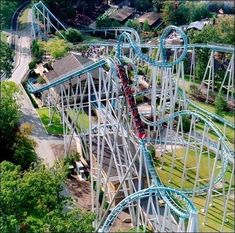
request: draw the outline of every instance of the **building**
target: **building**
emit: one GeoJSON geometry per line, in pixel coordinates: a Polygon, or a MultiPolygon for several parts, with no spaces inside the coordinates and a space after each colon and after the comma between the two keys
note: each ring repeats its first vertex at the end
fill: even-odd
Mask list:
{"type": "Polygon", "coordinates": [[[153,12],[148,12],[144,14],[137,19],[140,23],[145,23],[143,22],[147,21],[149,26],[152,27],[157,26],[161,21],[161,15],[159,13],[153,12]]]}
{"type": "Polygon", "coordinates": [[[124,8],[118,9],[109,16],[110,19],[113,19],[118,21],[122,23],[123,23],[129,19],[133,14],[135,10],[133,9],[135,8],[131,8],[127,7],[129,8],[124,8]]]}
{"type": "Polygon", "coordinates": [[[207,23],[206,21],[197,21],[190,23],[188,27],[187,26],[187,30],[193,29],[198,30],[202,30],[207,23]]]}

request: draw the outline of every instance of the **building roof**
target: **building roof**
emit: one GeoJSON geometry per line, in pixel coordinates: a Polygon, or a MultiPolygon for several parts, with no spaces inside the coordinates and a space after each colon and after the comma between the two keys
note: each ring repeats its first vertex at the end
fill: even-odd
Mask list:
{"type": "Polygon", "coordinates": [[[83,66],[83,64],[88,63],[90,60],[84,57],[77,55],[73,54],[69,54],[69,55],[54,62],[52,65],[53,70],[49,71],[50,72],[45,73],[45,75],[49,82],[65,74],[83,66]]]}
{"type": "Polygon", "coordinates": [[[118,9],[113,13],[109,16],[109,18],[114,19],[121,22],[125,20],[131,16],[135,10],[133,9],[135,8],[121,8],[123,9],[118,9]]]}
{"type": "Polygon", "coordinates": [[[148,12],[144,14],[138,18],[138,21],[141,23],[145,23],[143,22],[147,21],[149,26],[151,26],[158,21],[161,17],[162,16],[158,13],[154,12],[148,12]]]}
{"type": "Polygon", "coordinates": [[[202,30],[206,23],[201,21],[197,21],[190,23],[188,27],[187,26],[187,31],[189,29],[193,29],[202,30]]]}

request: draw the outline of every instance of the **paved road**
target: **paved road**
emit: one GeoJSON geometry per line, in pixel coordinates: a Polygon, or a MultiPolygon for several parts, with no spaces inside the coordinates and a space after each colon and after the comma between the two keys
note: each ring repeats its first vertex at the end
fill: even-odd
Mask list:
{"type": "Polygon", "coordinates": [[[37,142],[36,152],[39,158],[41,158],[46,165],[51,166],[53,165],[55,161],[55,156],[51,147],[54,144],[60,144],[64,141],[61,139],[54,137],[48,135],[39,117],[30,100],[22,86],[21,82],[28,70],[28,64],[31,60],[30,44],[31,40],[31,11],[29,11],[28,20],[28,26],[22,31],[16,31],[17,36],[21,36],[16,38],[16,52],[17,54],[16,59],[17,59],[15,68],[13,71],[12,76],[9,80],[14,82],[19,85],[22,90],[22,93],[19,98],[19,103],[21,104],[21,108],[23,115],[22,122],[30,122],[34,127],[32,135],[33,139],[37,142]]]}

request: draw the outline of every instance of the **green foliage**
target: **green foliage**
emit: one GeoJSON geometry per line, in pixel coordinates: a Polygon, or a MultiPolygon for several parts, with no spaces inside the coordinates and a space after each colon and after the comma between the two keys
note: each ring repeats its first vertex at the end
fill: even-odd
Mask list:
{"type": "Polygon", "coordinates": [[[142,225],[140,226],[138,227],[140,228],[135,227],[128,230],[128,232],[141,232],[139,233],[143,232],[148,233],[152,233],[152,229],[151,231],[150,229],[146,227],[146,228],[142,225]]]}
{"type": "Polygon", "coordinates": [[[68,49],[68,45],[63,39],[53,38],[55,39],[51,39],[46,42],[41,42],[43,49],[44,50],[52,55],[52,57],[56,59],[59,58],[64,57],[67,53],[68,49]]]}
{"type": "Polygon", "coordinates": [[[221,9],[223,9],[224,13],[227,14],[234,14],[234,9],[235,11],[234,4],[233,5],[232,0],[230,4],[227,3],[229,2],[221,1],[210,1],[208,4],[208,9],[210,12],[214,12],[216,13],[221,9]]]}
{"type": "Polygon", "coordinates": [[[190,94],[195,98],[200,101],[203,101],[204,100],[204,96],[203,94],[197,85],[193,84],[191,85],[190,86],[190,94]]]}
{"type": "Polygon", "coordinates": [[[215,113],[221,116],[224,116],[224,113],[227,109],[228,111],[228,104],[224,97],[219,95],[219,96],[216,97],[215,102],[215,113]]]}
{"type": "Polygon", "coordinates": [[[163,0],[152,0],[153,10],[156,12],[160,12],[161,8],[162,10],[163,0]]]}
{"type": "Polygon", "coordinates": [[[118,27],[122,25],[116,20],[112,19],[111,19],[106,15],[103,15],[99,16],[96,20],[96,24],[97,28],[108,27],[118,27]]]}
{"type": "Polygon", "coordinates": [[[189,116],[182,116],[182,122],[183,130],[185,133],[189,132],[190,128],[191,121],[190,120],[188,117],[189,116]]]}
{"type": "Polygon", "coordinates": [[[138,104],[143,103],[144,99],[144,97],[142,96],[136,96],[135,100],[136,98],[136,104],[138,104]]]}
{"type": "Polygon", "coordinates": [[[73,42],[79,42],[83,41],[82,35],[80,31],[76,29],[72,28],[69,28],[64,34],[65,37],[67,41],[75,43],[73,42]]]}
{"type": "Polygon", "coordinates": [[[39,84],[43,84],[46,83],[45,79],[41,76],[40,75],[37,79],[37,80],[39,84]]]}
{"type": "Polygon", "coordinates": [[[153,160],[154,158],[155,160],[156,151],[154,146],[152,145],[151,144],[148,148],[148,150],[153,160]]]}
{"type": "Polygon", "coordinates": [[[58,30],[60,31],[56,31],[55,34],[59,39],[65,39],[60,35],[62,34],[65,38],[65,30],[58,30]]]}
{"type": "Polygon", "coordinates": [[[32,61],[28,64],[30,70],[31,70],[35,68],[36,68],[36,61],[34,60],[32,61]]]}
{"type": "Polygon", "coordinates": [[[139,22],[137,21],[139,20],[130,19],[128,20],[127,21],[125,25],[126,26],[134,29],[138,31],[140,30],[141,26],[139,22]]]}
{"type": "Polygon", "coordinates": [[[6,73],[6,77],[10,77],[12,68],[13,68],[12,64],[13,60],[13,54],[12,50],[8,44],[2,41],[0,41],[1,48],[0,51],[0,74],[5,72],[6,73]]]}
{"type": "Polygon", "coordinates": [[[1,6],[0,13],[0,28],[6,28],[10,27],[11,19],[15,11],[21,2],[20,0],[10,0],[12,1],[6,0],[1,0],[0,5],[1,6]]]}
{"type": "Polygon", "coordinates": [[[188,34],[190,41],[190,43],[202,43],[211,42],[216,43],[233,44],[235,39],[234,23],[233,18],[234,17],[229,16],[225,16],[225,17],[217,19],[215,24],[213,27],[210,25],[205,26],[202,31],[193,31],[188,34]]]}
{"type": "Polygon", "coordinates": [[[39,43],[41,42],[37,40],[33,40],[32,45],[32,53],[33,57],[37,59],[37,60],[41,60],[44,53],[44,51],[41,43],[39,43]]]}
{"type": "Polygon", "coordinates": [[[208,8],[208,4],[207,3],[199,2],[193,2],[187,1],[185,4],[185,12],[187,15],[187,19],[186,17],[187,22],[189,22],[198,21],[204,18],[211,17],[211,13],[210,15],[208,8]]]}
{"type": "Polygon", "coordinates": [[[152,7],[152,0],[133,0],[132,2],[132,6],[134,7],[139,11],[146,11],[151,9],[152,7]]]}
{"type": "Polygon", "coordinates": [[[67,155],[64,159],[64,164],[70,166],[68,165],[73,165],[74,163],[74,161],[80,161],[80,154],[78,153],[74,154],[71,154],[67,155]]]}
{"type": "MultiPolygon", "coordinates": [[[[192,43],[206,43],[210,42],[214,43],[233,44],[235,39],[235,35],[233,18],[229,16],[224,17],[216,20],[216,22],[214,26],[209,25],[205,26],[201,31],[196,31],[194,30],[189,32],[188,35],[191,44],[192,43]]],[[[203,78],[204,73],[209,57],[209,51],[208,49],[204,49],[202,50],[197,50],[197,59],[196,74],[196,78],[200,80],[203,78]]]]}
{"type": "Polygon", "coordinates": [[[1,157],[1,161],[11,158],[11,160],[14,153],[13,146],[15,141],[17,128],[18,128],[18,123],[20,119],[21,114],[19,110],[19,106],[16,102],[15,95],[19,93],[19,90],[17,86],[12,82],[2,82],[1,85],[1,91],[0,112],[0,139],[1,157]]]}
{"type": "Polygon", "coordinates": [[[51,124],[49,124],[50,122],[49,113],[49,109],[47,108],[41,108],[37,110],[38,113],[48,133],[54,135],[62,135],[63,133],[63,126],[61,122],[61,116],[57,112],[53,112],[53,109],[51,109],[51,114],[54,114],[52,120],[51,124]]]}
{"type": "Polygon", "coordinates": [[[180,1],[182,2],[172,1],[165,1],[163,4],[162,14],[163,16],[163,22],[167,25],[172,24],[176,25],[180,25],[185,23],[199,20],[203,18],[210,17],[211,15],[209,12],[208,7],[208,3],[200,2],[180,1]]]}
{"type": "Polygon", "coordinates": [[[1,93],[2,94],[0,104],[0,142],[1,154],[0,161],[7,160],[15,163],[21,165],[23,169],[27,169],[31,163],[37,161],[36,156],[34,149],[35,143],[30,139],[28,135],[28,131],[25,131],[24,128],[19,128],[19,124],[21,116],[20,107],[16,102],[17,95],[19,94],[19,89],[15,83],[11,82],[2,82],[1,93]]]}
{"type": "Polygon", "coordinates": [[[80,52],[86,52],[89,48],[89,46],[79,46],[78,48],[77,46],[77,51],[80,52]]]}
{"type": "Polygon", "coordinates": [[[90,213],[82,211],[74,207],[65,209],[65,206],[69,204],[73,206],[69,198],[61,195],[67,172],[64,168],[59,166],[49,169],[42,165],[38,165],[23,173],[20,171],[20,167],[6,161],[1,163],[1,186],[0,201],[1,205],[0,209],[1,213],[0,220],[0,231],[4,233],[20,231],[18,232],[57,232],[61,233],[68,232],[89,232],[93,231],[92,222],[94,219],[94,215],[90,213]]]}
{"type": "Polygon", "coordinates": [[[143,24],[143,31],[150,31],[150,26],[149,28],[148,21],[146,19],[143,24]]]}
{"type": "MultiPolygon", "coordinates": [[[[75,12],[74,7],[75,0],[44,0],[43,2],[48,5],[50,9],[53,9],[56,14],[60,14],[60,17],[64,18],[73,16],[74,12],[75,12]]],[[[80,1],[76,1],[77,10],[82,13],[86,15],[92,13],[95,7],[95,5],[96,1],[92,0],[78,0],[80,1]]]]}

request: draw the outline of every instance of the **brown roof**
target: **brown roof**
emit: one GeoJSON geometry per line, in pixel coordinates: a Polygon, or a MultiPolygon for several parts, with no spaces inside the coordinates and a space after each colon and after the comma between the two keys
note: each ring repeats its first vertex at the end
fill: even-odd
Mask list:
{"type": "MultiPolygon", "coordinates": [[[[54,62],[52,66],[53,70],[50,71],[44,74],[46,78],[47,83],[49,83],[56,79],[58,79],[62,77],[62,75],[64,75],[74,70],[78,70],[82,68],[83,65],[89,62],[93,62],[93,61],[82,56],[73,54],[71,54],[54,62]]],[[[95,81],[96,80],[97,80],[99,76],[99,71],[100,70],[96,69],[92,71],[91,70],[91,74],[95,81]]],[[[72,84],[72,86],[76,85],[77,81],[76,77],[70,81],[68,81],[64,83],[65,87],[68,87],[68,85],[72,84]]],[[[79,79],[83,81],[86,80],[87,76],[86,74],[82,74],[79,79]]],[[[59,94],[60,90],[59,86],[54,87],[54,89],[59,94]]]]}
{"type": "Polygon", "coordinates": [[[82,65],[89,62],[90,60],[84,57],[78,55],[72,54],[69,55],[54,62],[52,66],[53,70],[49,71],[50,72],[45,73],[45,75],[49,82],[71,71],[76,69],[82,67],[82,65]]]}
{"type": "Polygon", "coordinates": [[[143,23],[147,20],[149,26],[151,26],[155,23],[157,23],[155,22],[161,18],[161,15],[158,13],[153,12],[149,12],[147,13],[146,13],[138,18],[138,21],[141,23],[143,23]]]}
{"type": "Polygon", "coordinates": [[[125,20],[130,17],[133,13],[134,12],[134,8],[121,8],[123,9],[119,9],[117,10],[109,16],[109,18],[114,19],[121,22],[125,20]]]}

